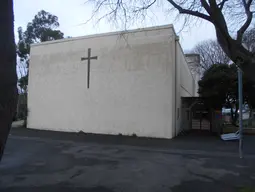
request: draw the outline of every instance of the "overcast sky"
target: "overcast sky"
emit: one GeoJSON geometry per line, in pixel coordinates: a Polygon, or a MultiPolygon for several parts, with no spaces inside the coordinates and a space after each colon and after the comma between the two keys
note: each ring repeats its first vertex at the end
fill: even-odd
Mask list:
{"type": "MultiPolygon", "coordinates": [[[[84,4],[85,0],[14,0],[15,28],[16,32],[19,26],[25,27],[27,23],[33,19],[34,15],[42,9],[55,15],[58,16],[60,24],[60,30],[64,32],[65,36],[71,36],[73,37],[86,35],[91,34],[122,30],[122,27],[117,28],[112,25],[110,25],[107,21],[103,21],[96,25],[94,21],[87,24],[83,24],[91,17],[91,12],[93,8],[92,5],[84,4]]],[[[140,23],[132,26],[131,28],[144,27],[174,23],[175,29],[179,34],[181,43],[184,50],[190,50],[197,43],[204,40],[209,39],[215,39],[215,33],[214,29],[212,25],[206,22],[197,25],[193,27],[188,27],[183,30],[179,32],[182,25],[178,21],[173,23],[171,15],[166,16],[160,8],[155,7],[153,11],[154,15],[153,20],[150,19],[146,20],[146,23],[140,23]]]]}

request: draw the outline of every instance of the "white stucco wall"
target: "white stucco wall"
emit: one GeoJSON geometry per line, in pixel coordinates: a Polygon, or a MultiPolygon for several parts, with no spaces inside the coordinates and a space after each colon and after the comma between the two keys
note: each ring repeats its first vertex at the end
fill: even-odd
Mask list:
{"type": "Polygon", "coordinates": [[[194,96],[198,97],[199,96],[198,91],[199,87],[198,82],[201,78],[201,72],[199,67],[200,63],[200,55],[198,54],[186,54],[185,56],[186,58],[187,63],[188,61],[188,65],[194,79],[195,86],[194,89],[195,89],[194,96]]]}
{"type": "Polygon", "coordinates": [[[119,134],[130,135],[135,134],[138,136],[168,138],[173,138],[173,124],[175,116],[173,81],[175,77],[173,67],[175,61],[174,59],[175,35],[172,26],[167,26],[130,31],[126,34],[118,33],[113,33],[83,37],[50,42],[34,45],[31,48],[31,57],[29,69],[28,104],[29,115],[28,118],[28,128],[62,131],[110,134],[119,134]],[[81,61],[81,57],[86,57],[88,48],[92,48],[92,56],[98,56],[98,60],[92,60],[91,64],[90,83],[90,88],[87,90],[87,61],[81,61]]]}
{"type": "Polygon", "coordinates": [[[196,90],[194,77],[193,77],[188,65],[188,61],[187,61],[183,51],[178,40],[176,40],[175,48],[176,56],[175,66],[176,66],[175,72],[176,76],[175,85],[176,83],[175,99],[176,97],[175,106],[176,104],[175,113],[175,120],[176,118],[175,125],[175,136],[176,136],[185,128],[184,125],[184,121],[185,123],[187,117],[184,112],[182,108],[181,98],[184,97],[191,97],[195,96],[195,88],[196,90]]]}
{"type": "Polygon", "coordinates": [[[188,63],[185,56],[183,51],[179,43],[177,44],[179,45],[177,51],[178,49],[178,65],[180,65],[181,69],[181,83],[181,96],[184,97],[190,97],[194,96],[195,90],[195,82],[191,72],[188,66],[188,63]]]}

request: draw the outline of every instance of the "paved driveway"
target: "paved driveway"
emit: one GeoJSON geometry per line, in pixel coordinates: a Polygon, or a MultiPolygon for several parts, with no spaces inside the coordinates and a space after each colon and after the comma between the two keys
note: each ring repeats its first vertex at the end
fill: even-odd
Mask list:
{"type": "MultiPolygon", "coordinates": [[[[226,145],[220,141],[216,141],[217,145],[210,145],[204,141],[189,141],[175,140],[169,141],[169,147],[151,146],[162,141],[155,140],[151,141],[147,140],[148,146],[144,145],[140,146],[121,145],[112,143],[96,142],[84,142],[80,140],[65,139],[61,139],[61,133],[58,139],[54,137],[50,138],[51,132],[47,138],[38,132],[25,138],[23,134],[14,134],[9,139],[4,158],[0,165],[0,192],[45,191],[50,192],[75,191],[98,192],[154,192],[158,191],[162,192],[169,191],[177,192],[188,191],[204,191],[213,192],[240,191],[252,189],[255,185],[255,156],[252,152],[243,159],[239,159],[236,153],[230,150],[237,146],[236,142],[226,145]],[[197,150],[194,149],[194,143],[197,143],[197,150]],[[222,143],[222,151],[218,149],[222,143]]],[[[142,141],[136,138],[133,142],[142,141]]]]}

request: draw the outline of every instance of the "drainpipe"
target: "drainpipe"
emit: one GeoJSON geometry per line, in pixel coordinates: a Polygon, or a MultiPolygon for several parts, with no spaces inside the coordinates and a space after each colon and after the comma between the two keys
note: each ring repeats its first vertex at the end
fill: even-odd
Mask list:
{"type": "Polygon", "coordinates": [[[177,56],[177,47],[179,40],[179,36],[176,36],[175,39],[175,64],[174,62],[175,68],[175,76],[174,74],[175,79],[174,94],[174,108],[175,114],[174,119],[175,117],[174,121],[175,137],[177,136],[177,115],[180,115],[178,114],[179,112],[177,110],[177,95],[176,97],[177,93],[177,74],[178,76],[177,71],[177,60],[178,62],[177,58],[178,54],[177,56]]]}

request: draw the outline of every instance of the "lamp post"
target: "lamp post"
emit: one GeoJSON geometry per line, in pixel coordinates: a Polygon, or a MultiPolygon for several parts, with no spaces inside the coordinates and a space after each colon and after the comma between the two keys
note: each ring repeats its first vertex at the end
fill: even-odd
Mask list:
{"type": "Polygon", "coordinates": [[[243,120],[242,122],[243,115],[242,111],[243,105],[243,88],[242,75],[242,71],[239,66],[240,62],[239,64],[240,61],[237,61],[238,69],[238,90],[239,106],[239,157],[242,158],[243,158],[243,120]]]}

